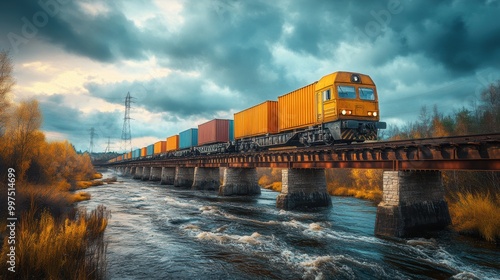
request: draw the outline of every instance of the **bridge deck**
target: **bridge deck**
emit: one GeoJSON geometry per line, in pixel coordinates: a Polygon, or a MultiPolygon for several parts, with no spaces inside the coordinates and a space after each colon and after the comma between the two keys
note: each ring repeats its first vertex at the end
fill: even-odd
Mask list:
{"type": "Polygon", "coordinates": [[[294,148],[248,153],[240,153],[199,156],[183,158],[154,158],[135,160],[102,165],[109,166],[125,166],[200,167],[229,167],[242,168],[265,167],[288,168],[363,168],[393,170],[491,170],[496,171],[500,170],[500,133],[491,134],[404,140],[369,142],[347,145],[323,146],[304,148],[294,148]]]}

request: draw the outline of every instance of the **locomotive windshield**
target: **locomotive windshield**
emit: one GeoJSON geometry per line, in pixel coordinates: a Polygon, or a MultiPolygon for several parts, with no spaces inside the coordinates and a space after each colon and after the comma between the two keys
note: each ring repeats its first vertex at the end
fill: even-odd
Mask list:
{"type": "Polygon", "coordinates": [[[365,100],[375,100],[375,96],[374,91],[372,88],[364,88],[360,87],[359,89],[360,99],[365,100]]]}
{"type": "Polygon", "coordinates": [[[351,86],[338,86],[338,92],[339,98],[354,99],[356,99],[356,94],[355,87],[351,86]]]}

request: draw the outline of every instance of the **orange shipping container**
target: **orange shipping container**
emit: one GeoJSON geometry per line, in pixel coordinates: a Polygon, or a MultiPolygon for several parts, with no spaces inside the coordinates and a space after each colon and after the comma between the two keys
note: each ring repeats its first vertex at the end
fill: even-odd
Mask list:
{"type": "Polygon", "coordinates": [[[247,137],[262,135],[269,133],[278,133],[278,116],[277,112],[278,108],[278,102],[274,101],[266,101],[262,103],[234,114],[234,127],[235,139],[239,139],[247,137]]]}
{"type": "Polygon", "coordinates": [[[143,147],[142,149],[141,147],[141,157],[145,157],[147,154],[147,147],[143,147]]]}
{"type": "Polygon", "coordinates": [[[167,141],[159,141],[154,144],[154,154],[158,154],[161,153],[166,152],[166,145],[167,141]]]}
{"type": "Polygon", "coordinates": [[[315,114],[315,86],[317,82],[316,82],[296,90],[284,95],[278,97],[278,126],[279,132],[306,127],[312,125],[316,122],[315,114]]]}
{"type": "Polygon", "coordinates": [[[127,155],[127,159],[131,159],[132,157],[132,152],[128,152],[127,155]]]}
{"type": "Polygon", "coordinates": [[[167,138],[166,151],[173,151],[178,149],[179,147],[179,135],[175,135],[167,138]]]}

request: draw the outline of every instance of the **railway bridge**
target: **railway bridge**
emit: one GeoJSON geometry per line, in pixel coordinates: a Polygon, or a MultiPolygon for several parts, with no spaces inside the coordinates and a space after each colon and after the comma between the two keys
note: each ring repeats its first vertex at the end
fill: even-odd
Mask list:
{"type": "Polygon", "coordinates": [[[383,200],[378,206],[376,219],[375,234],[382,236],[404,237],[427,228],[445,228],[450,222],[448,206],[444,198],[444,189],[441,178],[441,170],[488,171],[500,171],[500,133],[491,134],[407,140],[368,142],[349,145],[323,146],[303,148],[294,148],[270,150],[261,152],[220,154],[177,158],[151,158],[118,162],[106,165],[136,179],[159,181],[163,184],[192,188],[198,190],[218,190],[219,195],[260,195],[256,168],[261,167],[282,168],[282,190],[277,198],[276,207],[288,210],[309,207],[331,207],[331,198],[327,192],[324,168],[350,168],[383,169],[383,200]],[[220,185],[220,171],[223,171],[223,181],[220,185]]]}

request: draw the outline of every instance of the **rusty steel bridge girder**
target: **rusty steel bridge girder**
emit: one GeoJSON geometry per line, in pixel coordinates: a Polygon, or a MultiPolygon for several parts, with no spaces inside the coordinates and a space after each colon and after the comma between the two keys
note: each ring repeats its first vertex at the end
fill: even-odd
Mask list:
{"type": "Polygon", "coordinates": [[[245,168],[265,167],[282,168],[352,168],[398,170],[483,170],[496,171],[500,170],[500,133],[490,134],[421,139],[369,142],[347,145],[322,146],[305,148],[291,148],[249,153],[235,153],[197,156],[182,158],[158,159],[153,158],[113,163],[106,166],[125,166],[198,167],[222,167],[245,168]]]}

